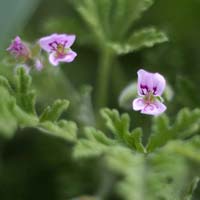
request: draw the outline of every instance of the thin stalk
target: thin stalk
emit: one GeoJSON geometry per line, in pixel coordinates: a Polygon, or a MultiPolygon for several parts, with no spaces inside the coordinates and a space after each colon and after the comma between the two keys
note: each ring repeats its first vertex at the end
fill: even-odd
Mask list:
{"type": "Polygon", "coordinates": [[[114,54],[111,50],[107,48],[103,48],[100,53],[99,62],[99,66],[97,74],[97,82],[96,101],[96,108],[97,110],[102,107],[107,106],[108,100],[108,89],[112,65],[114,58],[114,54]]]}

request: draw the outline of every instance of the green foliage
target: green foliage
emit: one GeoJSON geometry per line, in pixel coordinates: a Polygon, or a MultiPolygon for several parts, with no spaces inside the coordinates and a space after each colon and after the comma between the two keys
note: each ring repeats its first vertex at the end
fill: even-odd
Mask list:
{"type": "Polygon", "coordinates": [[[106,121],[106,125],[111,131],[119,142],[121,142],[127,145],[131,148],[138,150],[140,152],[146,152],[146,151],[142,143],[142,136],[143,134],[141,129],[139,128],[136,129],[130,132],[129,130],[130,128],[130,119],[128,115],[129,114],[123,114],[120,116],[118,111],[116,110],[103,109],[101,112],[101,113],[103,117],[106,121]]]}
{"type": "Polygon", "coordinates": [[[135,21],[141,17],[142,13],[146,10],[152,5],[153,1],[151,0],[95,0],[85,0],[81,1],[77,0],[73,1],[75,8],[88,26],[93,34],[95,39],[97,37],[96,44],[101,48],[102,46],[113,49],[116,54],[126,54],[145,47],[151,47],[158,43],[162,43],[168,41],[167,37],[163,32],[159,31],[154,28],[147,28],[129,33],[127,37],[127,32],[130,31],[135,21]]]}
{"type": "Polygon", "coordinates": [[[184,139],[196,134],[200,127],[200,110],[198,109],[191,111],[189,109],[185,108],[180,111],[177,115],[176,122],[172,125],[169,124],[169,119],[166,115],[162,115],[158,117],[154,118],[154,120],[152,129],[152,133],[148,143],[147,148],[148,151],[152,151],[156,148],[160,147],[166,144],[169,140],[176,139],[184,139]]]}
{"type": "MultiPolygon", "coordinates": [[[[60,0],[58,4],[51,0],[47,2],[41,2],[41,10],[36,11],[34,17],[25,30],[25,38],[41,38],[41,32],[45,31],[44,35],[56,32],[76,34],[77,38],[76,43],[85,47],[74,46],[78,55],[76,62],[56,68],[46,65],[42,72],[32,72],[33,86],[31,86],[31,78],[21,69],[17,69],[15,81],[13,77],[13,65],[4,67],[8,59],[3,59],[0,68],[1,73],[0,80],[0,136],[11,139],[6,141],[0,140],[0,195],[2,200],[19,199],[41,199],[102,200],[113,199],[136,200],[199,200],[200,149],[199,110],[182,109],[178,114],[174,114],[182,107],[194,108],[199,106],[199,48],[197,44],[199,33],[199,11],[199,2],[195,0],[161,1],[156,1],[150,12],[145,14],[141,22],[137,22],[153,3],[153,0],[60,0]],[[105,124],[96,129],[95,115],[91,95],[91,88],[83,87],[79,92],[71,83],[70,78],[76,87],[83,83],[89,83],[94,85],[94,81],[98,80],[97,87],[94,91],[97,95],[96,100],[102,101],[104,97],[108,99],[110,107],[116,107],[116,97],[125,84],[132,81],[133,75],[136,69],[130,67],[144,66],[153,71],[161,71],[172,85],[174,89],[167,87],[164,97],[168,102],[168,110],[169,116],[163,115],[154,118],[150,129],[149,121],[150,117],[131,112],[130,117],[126,114],[121,114],[116,110],[105,109],[101,111],[105,124]],[[142,27],[152,23],[163,28],[171,35],[172,42],[151,51],[135,52],[144,48],[152,47],[168,40],[165,34],[153,27],[148,28],[142,27]],[[80,138],[76,139],[77,127],[73,121],[64,120],[66,113],[69,119],[75,120],[80,124],[79,134],[80,138]],[[99,56],[99,69],[94,77],[97,56],[99,56]],[[38,98],[36,103],[35,94],[32,88],[36,89],[38,98]],[[170,102],[173,96],[173,90],[177,92],[172,102],[170,102]],[[69,111],[65,113],[69,103],[65,98],[70,101],[69,111]],[[75,152],[72,158],[72,146],[75,152]],[[92,127],[82,128],[86,125],[92,127]],[[182,79],[177,78],[177,73],[182,79]],[[44,21],[45,27],[41,26],[44,21]]],[[[2,2],[0,23],[4,22],[0,36],[0,45],[8,41],[9,34],[13,33],[22,36],[18,31],[11,31],[23,25],[16,22],[25,20],[37,1],[30,1],[20,0],[14,3],[9,0],[4,5],[12,4],[7,14],[2,2]],[[15,14],[22,10],[19,17],[15,14]]],[[[128,109],[132,108],[132,101],[137,95],[136,82],[124,89],[119,98],[119,105],[123,108],[128,109]]]]}
{"type": "Polygon", "coordinates": [[[127,40],[126,42],[119,44],[121,43],[111,43],[109,44],[110,46],[118,55],[130,53],[145,47],[152,47],[156,44],[162,43],[168,41],[168,39],[164,33],[155,29],[156,28],[147,28],[137,31],[135,31],[127,40]]]}
{"type": "Polygon", "coordinates": [[[1,102],[0,107],[1,113],[0,124],[1,134],[10,139],[15,134],[17,127],[24,128],[29,127],[38,128],[44,132],[57,137],[60,137],[69,141],[75,141],[76,137],[77,128],[75,123],[70,121],[62,120],[59,121],[58,119],[62,113],[66,110],[69,104],[68,100],[57,100],[53,105],[46,108],[39,118],[35,110],[35,93],[31,87],[31,77],[27,74],[23,68],[18,68],[16,74],[13,90],[8,80],[4,77],[0,77],[0,87],[1,95],[0,100],[1,102]]]}
{"type": "MultiPolygon", "coordinates": [[[[115,190],[125,199],[130,200],[134,199],[141,200],[158,200],[162,199],[171,200],[178,199],[182,200],[186,194],[185,191],[188,186],[187,181],[192,179],[189,174],[189,170],[192,164],[188,162],[190,160],[195,161],[199,166],[200,145],[199,141],[200,139],[199,135],[185,141],[183,140],[195,134],[197,129],[192,129],[189,127],[198,126],[200,117],[198,110],[191,111],[184,109],[178,113],[177,118],[173,126],[170,125],[168,117],[164,115],[155,118],[153,122],[152,134],[149,139],[149,143],[147,146],[149,153],[147,153],[142,141],[142,132],[141,128],[137,128],[130,132],[130,119],[127,113],[120,115],[117,110],[102,109],[101,112],[102,117],[105,119],[106,127],[111,131],[112,135],[106,134],[91,127],[85,128],[85,138],[79,139],[74,150],[74,155],[76,159],[97,158],[102,160],[101,162],[105,163],[106,167],[117,175],[124,177],[118,181],[115,186],[115,190]],[[187,130],[184,124],[185,122],[187,125],[187,130]],[[154,149],[160,147],[156,152],[154,149]]],[[[188,190],[187,196],[191,195],[197,184],[191,187],[194,189],[188,190]]],[[[196,176],[199,172],[197,170],[195,174],[196,176]]]]}
{"type": "Polygon", "coordinates": [[[197,186],[200,180],[200,178],[199,177],[195,177],[192,182],[189,188],[188,189],[188,190],[184,198],[184,200],[192,200],[193,192],[194,194],[195,189],[197,189],[197,186]]]}
{"type": "Polygon", "coordinates": [[[166,147],[164,147],[164,150],[167,152],[172,152],[172,153],[181,155],[188,158],[189,159],[200,163],[200,137],[198,136],[196,136],[186,141],[173,141],[168,143],[166,147]]]}
{"type": "Polygon", "coordinates": [[[57,102],[56,100],[52,106],[48,106],[41,115],[40,118],[40,122],[47,121],[57,121],[57,120],[63,112],[63,111],[67,109],[69,105],[69,101],[65,100],[57,100],[57,102]]]}
{"type": "Polygon", "coordinates": [[[35,115],[35,94],[33,90],[31,88],[31,77],[26,75],[26,71],[22,68],[18,68],[17,70],[16,79],[16,83],[15,94],[17,102],[18,105],[26,112],[30,114],[35,115]]]}
{"type": "Polygon", "coordinates": [[[85,44],[92,43],[96,43],[101,49],[102,45],[103,45],[114,50],[118,54],[126,54],[144,47],[151,47],[159,43],[165,42],[168,40],[166,36],[163,32],[159,31],[154,28],[146,28],[141,30],[137,30],[132,33],[127,37],[127,33],[131,30],[134,23],[142,16],[143,12],[147,10],[153,4],[152,0],[87,0],[76,0],[72,2],[74,9],[79,13],[80,19],[78,16],[73,14],[72,19],[66,19],[62,16],[59,20],[57,19],[50,19],[45,25],[45,30],[58,30],[63,32],[65,30],[65,26],[62,25],[67,23],[66,27],[67,27],[66,31],[70,31],[75,33],[80,37],[79,42],[86,41],[85,44]],[[81,22],[80,18],[83,20],[86,24],[89,29],[89,31],[83,27],[82,28],[81,22]]]}

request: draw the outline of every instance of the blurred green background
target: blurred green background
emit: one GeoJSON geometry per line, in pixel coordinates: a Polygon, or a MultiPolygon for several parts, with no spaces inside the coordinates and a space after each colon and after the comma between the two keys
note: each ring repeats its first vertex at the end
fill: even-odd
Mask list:
{"type": "MultiPolygon", "coordinates": [[[[171,102],[167,102],[168,106],[167,112],[173,119],[174,113],[183,107],[195,108],[200,106],[200,94],[199,90],[200,80],[199,76],[200,72],[200,0],[175,0],[162,1],[156,0],[153,5],[134,26],[133,29],[152,25],[165,32],[169,38],[169,42],[157,45],[152,48],[145,49],[117,57],[117,67],[113,69],[109,82],[109,96],[107,105],[111,108],[116,108],[122,111],[128,111],[133,118],[133,111],[125,110],[119,106],[118,99],[120,92],[131,82],[136,80],[136,73],[139,68],[143,68],[150,71],[157,71],[164,75],[172,88],[174,96],[171,102]]],[[[16,133],[15,138],[10,141],[0,141],[0,152],[1,156],[0,165],[0,199],[5,200],[11,200],[34,199],[62,200],[71,198],[81,194],[93,194],[99,183],[98,167],[96,172],[88,167],[92,161],[84,161],[80,163],[71,160],[70,146],[61,140],[41,135],[37,130],[27,129],[20,133],[16,133]]],[[[35,81],[34,85],[38,90],[38,110],[44,107],[57,98],[64,97],[72,101],[77,96],[77,91],[91,90],[87,88],[82,88],[83,84],[92,86],[92,99],[83,93],[82,98],[95,104],[96,80],[98,77],[98,52],[95,46],[88,38],[91,33],[87,30],[83,21],[76,21],[77,13],[70,0],[0,0],[0,43],[1,59],[5,54],[5,49],[9,44],[12,38],[19,34],[25,40],[34,42],[41,37],[55,32],[62,33],[60,32],[74,33],[78,36],[73,48],[78,54],[77,60],[70,64],[61,66],[63,75],[68,78],[65,86],[62,81],[58,83],[56,78],[50,77],[48,82],[35,81]],[[66,88],[66,94],[63,94],[66,88]]],[[[147,132],[149,124],[149,118],[145,116],[141,117],[139,113],[134,113],[134,126],[142,125],[147,132]]],[[[70,117],[82,125],[95,124],[94,117],[98,111],[89,114],[88,119],[77,119],[77,111],[70,117]]],[[[0,71],[9,76],[9,73],[1,63],[0,71]]],[[[41,80],[43,75],[42,72],[35,78],[41,80]]],[[[200,199],[197,193],[196,200],[200,199]]],[[[117,197],[112,197],[112,199],[117,199],[117,197]]],[[[73,102],[77,103],[80,99],[73,102]]]]}

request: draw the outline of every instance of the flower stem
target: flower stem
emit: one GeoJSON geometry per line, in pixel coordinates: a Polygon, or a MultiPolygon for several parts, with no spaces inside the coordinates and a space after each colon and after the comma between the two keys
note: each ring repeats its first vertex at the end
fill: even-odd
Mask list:
{"type": "Polygon", "coordinates": [[[108,94],[108,88],[112,64],[114,58],[114,54],[111,50],[107,48],[103,48],[100,53],[99,62],[99,66],[97,74],[97,83],[96,100],[96,108],[97,110],[102,107],[107,106],[108,100],[107,98],[108,94]]]}

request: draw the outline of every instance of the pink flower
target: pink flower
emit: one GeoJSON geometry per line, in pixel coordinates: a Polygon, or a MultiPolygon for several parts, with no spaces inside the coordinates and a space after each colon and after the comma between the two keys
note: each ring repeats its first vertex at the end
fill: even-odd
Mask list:
{"type": "Polygon", "coordinates": [[[21,39],[18,35],[12,42],[8,48],[7,47],[7,51],[8,51],[14,56],[17,58],[21,58],[28,59],[30,55],[30,51],[27,45],[21,41],[21,39]]]}
{"type": "Polygon", "coordinates": [[[141,69],[137,72],[138,76],[138,86],[137,84],[138,90],[138,95],[141,97],[136,98],[133,102],[133,109],[137,111],[139,111],[144,114],[153,115],[158,115],[162,113],[166,110],[166,106],[161,102],[161,96],[165,88],[166,82],[163,76],[158,73],[151,73],[146,71],[142,69],[141,69]]]}
{"type": "Polygon", "coordinates": [[[56,66],[60,63],[58,62],[72,62],[75,58],[78,55],[73,51],[72,51],[70,47],[71,47],[75,40],[75,35],[59,34],[52,34],[52,35],[44,37],[39,40],[40,47],[44,50],[49,53],[49,60],[52,65],[56,66]]]}

